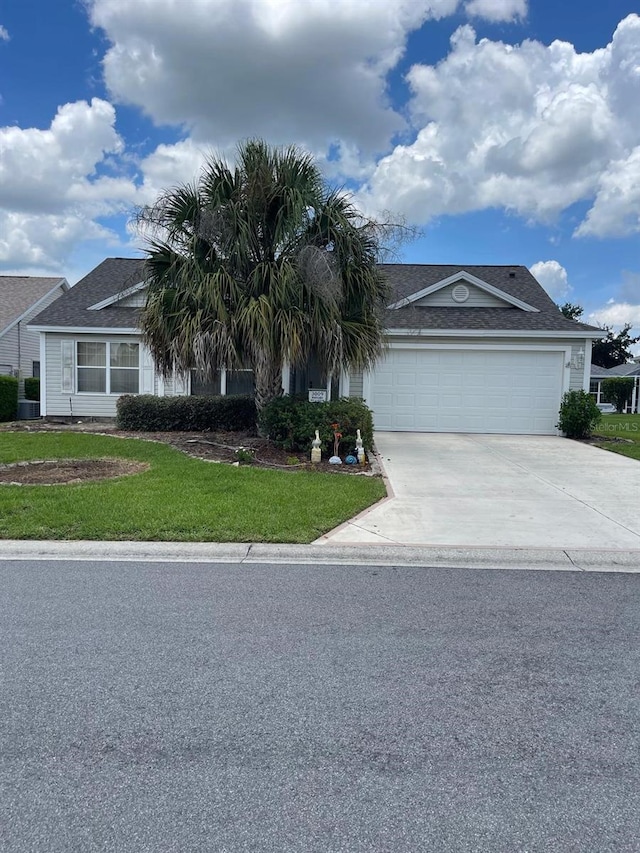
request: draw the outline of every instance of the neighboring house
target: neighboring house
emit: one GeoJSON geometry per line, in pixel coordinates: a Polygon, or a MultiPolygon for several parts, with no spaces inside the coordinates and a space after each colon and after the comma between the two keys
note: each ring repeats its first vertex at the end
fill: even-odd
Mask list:
{"type": "Polygon", "coordinates": [[[630,413],[637,413],[640,409],[640,363],[633,361],[622,365],[618,365],[610,368],[605,368],[592,364],[591,368],[590,385],[589,390],[598,404],[609,402],[602,390],[602,381],[607,378],[620,377],[628,377],[634,379],[634,384],[630,403],[625,407],[625,412],[630,413]]]}
{"type": "MultiPolygon", "coordinates": [[[[599,329],[567,319],[524,266],[446,266],[406,264],[381,266],[394,292],[386,313],[389,348],[373,370],[365,373],[352,371],[325,381],[311,363],[303,370],[283,371],[283,388],[288,393],[323,387],[329,396],[362,396],[373,409],[376,429],[399,431],[432,431],[555,434],[562,394],[569,389],[589,389],[592,340],[602,336],[599,329]]],[[[34,319],[32,328],[40,332],[44,383],[42,415],[114,417],[120,393],[180,394],[199,393],[241,393],[251,390],[251,371],[221,371],[211,382],[202,383],[195,374],[164,379],[156,372],[149,351],[143,346],[137,325],[140,307],[144,304],[144,261],[113,258],[103,262],[59,300],[34,319]]]]}
{"type": "Polygon", "coordinates": [[[66,279],[57,277],[15,276],[0,276],[0,374],[10,374],[22,380],[26,377],[38,377],[40,373],[40,337],[38,332],[27,328],[28,322],[67,291],[69,287],[66,279]]]}

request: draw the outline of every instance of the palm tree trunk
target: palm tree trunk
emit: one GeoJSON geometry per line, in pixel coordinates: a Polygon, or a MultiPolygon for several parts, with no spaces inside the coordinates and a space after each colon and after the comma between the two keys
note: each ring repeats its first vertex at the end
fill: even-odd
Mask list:
{"type": "Polygon", "coordinates": [[[259,416],[263,408],[274,399],[283,395],[282,380],[282,367],[279,361],[270,360],[268,357],[262,357],[254,367],[255,389],[255,400],[257,412],[259,416]]]}

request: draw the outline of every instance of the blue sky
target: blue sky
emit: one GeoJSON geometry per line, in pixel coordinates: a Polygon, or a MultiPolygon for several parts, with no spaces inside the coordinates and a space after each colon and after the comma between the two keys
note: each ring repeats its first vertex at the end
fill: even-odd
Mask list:
{"type": "Polygon", "coordinates": [[[65,275],[74,282],[107,255],[134,255],[141,241],[127,223],[134,206],[150,202],[162,188],[192,178],[210,149],[231,155],[238,139],[260,135],[275,143],[299,143],[313,152],[331,180],[349,186],[362,209],[374,215],[386,210],[421,228],[421,238],[400,248],[400,260],[429,263],[526,264],[556,300],[581,303],[591,319],[617,326],[629,320],[640,331],[640,19],[627,0],[564,2],[545,0],[238,0],[57,0],[25,0],[0,5],[0,271],[65,275]]]}

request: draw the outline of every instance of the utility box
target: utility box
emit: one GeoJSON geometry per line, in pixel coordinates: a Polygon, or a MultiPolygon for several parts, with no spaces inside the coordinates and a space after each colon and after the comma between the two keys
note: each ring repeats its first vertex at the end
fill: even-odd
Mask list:
{"type": "Polygon", "coordinates": [[[18,420],[25,420],[38,419],[40,416],[40,402],[31,400],[21,399],[18,402],[18,420]]]}

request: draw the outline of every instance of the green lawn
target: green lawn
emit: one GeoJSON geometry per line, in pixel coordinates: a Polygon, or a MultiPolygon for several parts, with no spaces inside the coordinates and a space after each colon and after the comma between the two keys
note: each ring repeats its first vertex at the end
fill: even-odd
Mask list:
{"type": "Polygon", "coordinates": [[[0,437],[0,464],[37,459],[118,457],[149,462],[150,469],[140,474],[92,483],[49,486],[0,486],[0,538],[33,539],[147,540],[308,543],[386,495],[381,478],[307,472],[284,472],[208,463],[186,456],[164,444],[86,434],[1,432],[0,437]]]}
{"type": "Polygon", "coordinates": [[[603,415],[602,420],[594,432],[595,436],[617,437],[629,440],[633,443],[622,443],[604,442],[597,446],[635,459],[640,460],[640,414],[626,415],[612,414],[614,415],[603,415]]]}

